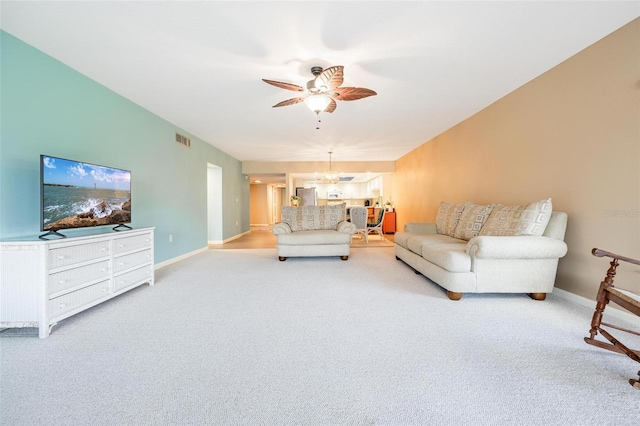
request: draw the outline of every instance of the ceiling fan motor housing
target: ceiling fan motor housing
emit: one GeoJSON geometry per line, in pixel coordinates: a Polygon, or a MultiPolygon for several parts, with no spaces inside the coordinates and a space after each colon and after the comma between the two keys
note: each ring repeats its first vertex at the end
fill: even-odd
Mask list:
{"type": "Polygon", "coordinates": [[[311,68],[311,71],[314,76],[317,76],[322,73],[323,69],[323,68],[319,66],[315,66],[311,68]]]}

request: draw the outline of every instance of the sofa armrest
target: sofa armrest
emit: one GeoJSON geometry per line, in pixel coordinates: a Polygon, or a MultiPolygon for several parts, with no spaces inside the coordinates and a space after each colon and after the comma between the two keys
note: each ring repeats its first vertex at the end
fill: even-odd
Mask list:
{"type": "Polygon", "coordinates": [[[336,230],[339,232],[349,234],[354,234],[356,230],[356,226],[354,223],[346,221],[342,221],[338,223],[336,230]]]}
{"type": "Polygon", "coordinates": [[[404,232],[422,234],[437,234],[437,229],[435,223],[423,223],[411,222],[405,224],[404,228],[404,232]]]}
{"type": "Polygon", "coordinates": [[[466,252],[473,258],[496,259],[554,259],[563,257],[567,252],[568,248],[564,241],[543,236],[477,236],[468,241],[466,252]]]}
{"type": "Polygon", "coordinates": [[[282,222],[275,224],[272,229],[273,234],[276,235],[292,233],[291,227],[286,223],[282,222]]]}

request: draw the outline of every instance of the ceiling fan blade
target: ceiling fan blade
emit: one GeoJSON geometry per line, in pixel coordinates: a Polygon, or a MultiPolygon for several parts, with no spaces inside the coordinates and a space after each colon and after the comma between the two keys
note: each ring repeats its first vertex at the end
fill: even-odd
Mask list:
{"type": "Polygon", "coordinates": [[[371,96],[378,95],[375,91],[368,89],[364,88],[352,87],[340,87],[335,89],[333,97],[337,100],[349,101],[356,100],[371,96]]]}
{"type": "Polygon", "coordinates": [[[283,101],[273,106],[273,108],[278,107],[293,105],[304,101],[304,97],[297,97],[299,98],[294,98],[283,101]]]}
{"type": "Polygon", "coordinates": [[[298,85],[276,81],[266,79],[262,79],[264,82],[277,87],[288,90],[295,91],[304,91],[305,89],[298,85]]]}
{"type": "Polygon", "coordinates": [[[329,89],[334,89],[340,86],[343,82],[343,66],[333,66],[324,70],[316,77],[315,82],[315,87],[322,91],[329,89]]]}
{"type": "Polygon", "coordinates": [[[334,99],[331,99],[331,100],[329,104],[325,109],[324,112],[329,113],[331,113],[336,110],[337,104],[334,99]]]}

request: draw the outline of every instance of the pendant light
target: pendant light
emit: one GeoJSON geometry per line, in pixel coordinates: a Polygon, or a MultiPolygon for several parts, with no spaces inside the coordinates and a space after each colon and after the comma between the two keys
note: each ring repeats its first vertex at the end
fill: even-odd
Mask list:
{"type": "Polygon", "coordinates": [[[339,173],[332,170],[332,166],[331,159],[332,152],[330,151],[328,152],[329,156],[329,170],[323,173],[322,182],[326,184],[335,184],[339,182],[339,173]]]}

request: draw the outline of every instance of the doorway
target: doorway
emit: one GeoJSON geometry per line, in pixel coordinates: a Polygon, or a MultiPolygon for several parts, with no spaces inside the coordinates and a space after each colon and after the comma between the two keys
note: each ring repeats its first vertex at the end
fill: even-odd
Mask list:
{"type": "Polygon", "coordinates": [[[208,244],[223,244],[223,228],[222,205],[222,167],[208,163],[207,166],[207,212],[208,244]]]}
{"type": "Polygon", "coordinates": [[[253,228],[262,227],[270,227],[281,220],[281,207],[283,203],[286,188],[276,184],[251,184],[250,193],[250,224],[253,228]]]}

